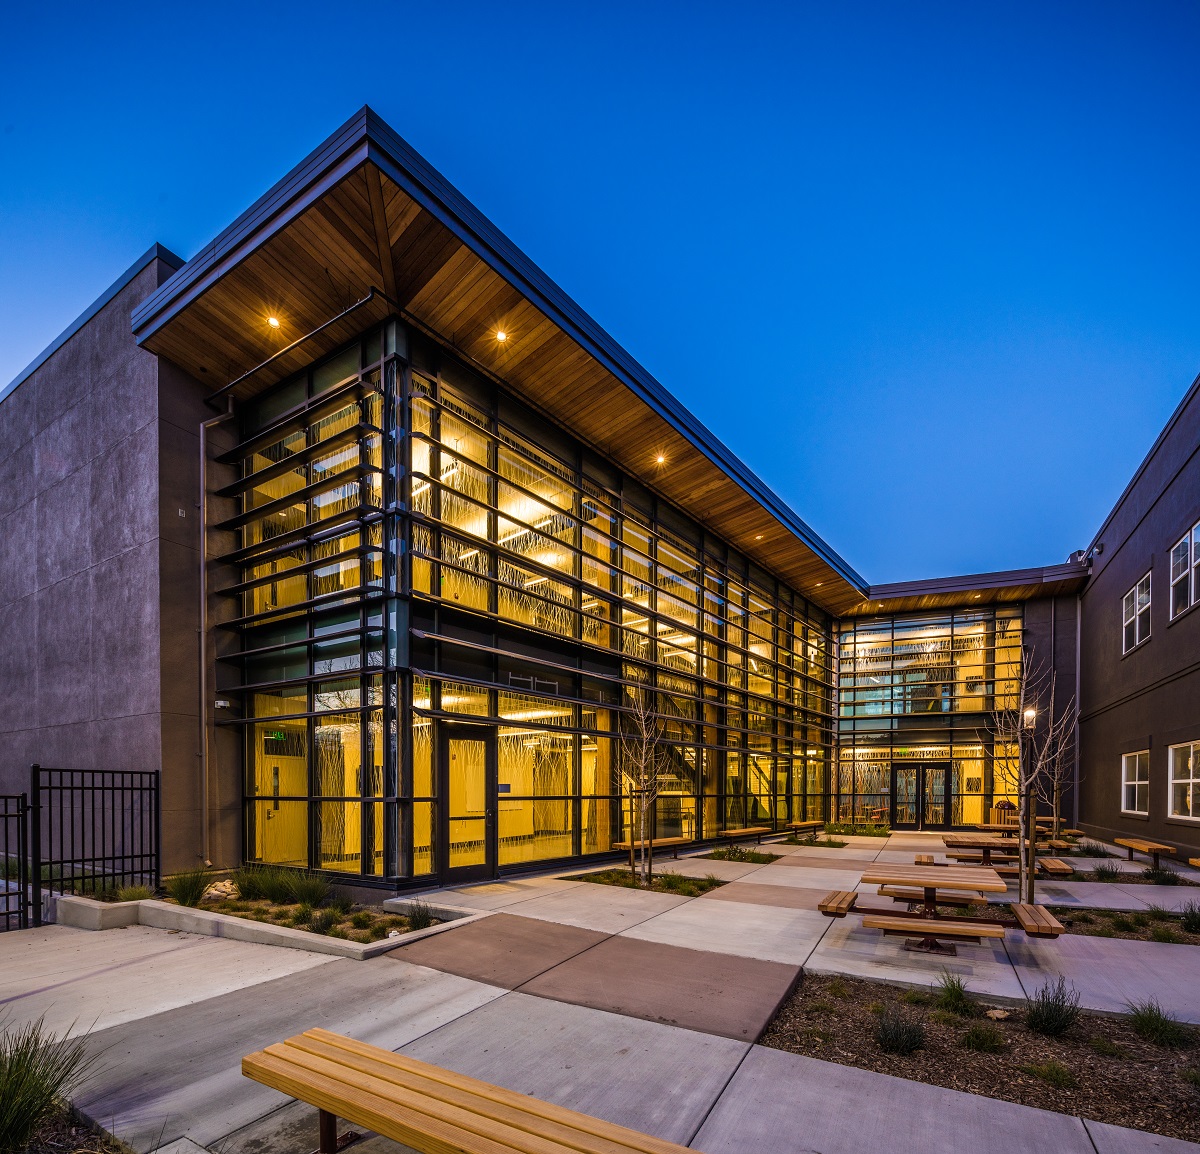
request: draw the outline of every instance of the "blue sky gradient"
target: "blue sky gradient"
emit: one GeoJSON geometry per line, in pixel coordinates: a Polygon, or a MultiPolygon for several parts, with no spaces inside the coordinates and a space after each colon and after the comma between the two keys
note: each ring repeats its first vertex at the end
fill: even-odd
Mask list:
{"type": "Polygon", "coordinates": [[[12,378],[154,240],[189,257],[365,102],[372,105],[872,583],[1054,563],[1087,544],[1200,368],[1200,72],[1200,8],[1194,5],[678,4],[206,5],[199,17],[181,6],[9,8],[0,61],[0,382],[12,378]]]}

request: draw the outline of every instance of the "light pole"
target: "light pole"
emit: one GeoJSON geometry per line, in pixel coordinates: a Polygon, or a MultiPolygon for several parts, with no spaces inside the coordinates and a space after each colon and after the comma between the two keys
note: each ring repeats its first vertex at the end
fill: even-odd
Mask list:
{"type": "Polygon", "coordinates": [[[1020,763],[1024,767],[1026,827],[1025,832],[1028,842],[1026,861],[1026,901],[1030,904],[1034,904],[1034,882],[1036,866],[1036,839],[1037,833],[1035,808],[1035,796],[1033,776],[1028,765],[1026,748],[1032,739],[1037,719],[1037,709],[1030,704],[1022,712],[1022,725],[1019,737],[1021,745],[1019,752],[1020,763]]]}

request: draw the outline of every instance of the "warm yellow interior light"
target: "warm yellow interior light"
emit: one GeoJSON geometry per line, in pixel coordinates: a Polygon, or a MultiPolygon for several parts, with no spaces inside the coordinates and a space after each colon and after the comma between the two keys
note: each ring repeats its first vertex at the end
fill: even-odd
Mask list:
{"type": "Polygon", "coordinates": [[[665,456],[662,454],[658,454],[656,457],[656,463],[661,465],[665,463],[665,456]]]}
{"type": "Polygon", "coordinates": [[[270,327],[277,329],[280,327],[280,322],[278,318],[274,316],[269,316],[267,320],[270,327]]]}
{"type": "Polygon", "coordinates": [[[762,534],[756,534],[754,539],[757,541],[758,540],[762,540],[764,535],[762,534]]]}
{"type": "Polygon", "coordinates": [[[503,343],[507,340],[508,336],[507,332],[503,330],[498,330],[496,334],[496,340],[503,343]]]}

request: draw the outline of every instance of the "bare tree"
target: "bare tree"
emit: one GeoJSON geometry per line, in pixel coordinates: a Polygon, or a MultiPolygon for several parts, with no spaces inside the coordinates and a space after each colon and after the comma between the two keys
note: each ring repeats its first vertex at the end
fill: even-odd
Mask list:
{"type": "Polygon", "coordinates": [[[1044,665],[1033,663],[1028,649],[1023,647],[1018,677],[1018,690],[1015,707],[998,709],[993,713],[990,730],[994,746],[1016,751],[1016,772],[1007,774],[1018,795],[1018,835],[1019,847],[1018,894],[1031,905],[1035,900],[1037,814],[1039,800],[1052,805],[1057,831],[1063,792],[1072,779],[1077,706],[1073,698],[1062,708],[1056,698],[1055,673],[1044,665]]]}
{"type": "Polygon", "coordinates": [[[662,726],[652,707],[649,692],[645,690],[628,689],[629,704],[622,716],[622,747],[624,767],[631,784],[631,808],[636,818],[637,837],[631,837],[630,856],[631,872],[634,872],[634,846],[640,847],[642,880],[648,886],[652,880],[652,838],[651,819],[659,787],[660,773],[667,763],[662,743],[662,726]]]}

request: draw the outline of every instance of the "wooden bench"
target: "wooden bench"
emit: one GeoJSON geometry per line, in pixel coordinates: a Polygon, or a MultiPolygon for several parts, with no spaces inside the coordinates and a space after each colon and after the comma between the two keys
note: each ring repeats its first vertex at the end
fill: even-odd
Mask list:
{"type": "MultiPolygon", "coordinates": [[[[936,891],[936,904],[959,908],[986,905],[986,901],[981,895],[950,890],[940,890],[936,891]]],[[[898,902],[920,903],[924,902],[924,890],[920,888],[890,885],[881,885],[876,892],[881,896],[889,897],[898,902]]]]}
{"type": "Polygon", "coordinates": [[[1084,831],[1076,829],[1064,829],[1062,832],[1065,837],[1074,838],[1080,838],[1085,836],[1084,831]]]}
{"type": "Polygon", "coordinates": [[[1065,928],[1044,906],[1024,903],[1013,903],[1010,907],[1021,929],[1029,936],[1054,938],[1063,933],[1065,928]]]}
{"type": "Polygon", "coordinates": [[[242,1075],[316,1107],[319,1112],[320,1154],[335,1154],[338,1148],[336,1125],[339,1117],[423,1154],[622,1154],[692,1154],[685,1147],[519,1093],[316,1028],[242,1059],[242,1075]]]}
{"type": "Polygon", "coordinates": [[[862,918],[863,927],[882,930],[884,934],[904,935],[908,939],[904,949],[953,955],[957,952],[953,944],[943,944],[939,939],[945,938],[976,942],[982,938],[1004,938],[1005,927],[994,923],[964,920],[901,917],[885,915],[867,915],[862,918]]]}
{"type": "Polygon", "coordinates": [[[761,826],[763,827],[748,827],[719,831],[716,836],[733,840],[739,840],[743,838],[755,837],[757,842],[761,844],[762,836],[774,832],[771,827],[761,826]]]}
{"type": "Polygon", "coordinates": [[[1045,844],[1048,848],[1062,852],[1069,851],[1074,848],[1073,843],[1058,838],[1045,841],[1045,844]]]}
{"type": "Polygon", "coordinates": [[[1114,844],[1127,849],[1128,853],[1128,860],[1132,861],[1135,851],[1148,855],[1152,858],[1152,868],[1157,869],[1161,867],[1159,859],[1162,854],[1175,855],[1175,848],[1164,844],[1136,838],[1114,838],[1114,844]]]}
{"type": "Polygon", "coordinates": [[[855,891],[832,891],[817,903],[819,911],[826,916],[839,918],[844,917],[853,910],[859,894],[855,891]]]}
{"type": "Polygon", "coordinates": [[[631,849],[631,844],[633,849],[641,849],[648,844],[655,850],[662,848],[672,848],[672,858],[677,858],[679,847],[693,844],[693,839],[684,837],[667,837],[651,839],[648,843],[644,840],[631,843],[628,841],[613,843],[612,848],[618,850],[627,851],[631,849]]]}
{"type": "Polygon", "coordinates": [[[1051,876],[1058,877],[1065,877],[1073,875],[1074,869],[1071,865],[1057,858],[1040,858],[1037,862],[1038,868],[1051,876]]]}
{"type": "Polygon", "coordinates": [[[810,820],[808,821],[795,821],[787,823],[787,828],[792,831],[794,835],[798,836],[803,833],[810,833],[814,842],[818,833],[823,831],[825,823],[820,820],[810,820]]]}
{"type": "Polygon", "coordinates": [[[937,864],[933,854],[916,854],[914,857],[914,865],[920,865],[931,866],[937,864]]]}
{"type": "MultiPolygon", "coordinates": [[[[945,856],[961,864],[976,865],[985,864],[982,853],[973,852],[957,852],[948,850],[945,856]]],[[[990,855],[992,861],[986,864],[993,864],[997,861],[1017,861],[1017,854],[1013,851],[992,849],[990,855]]]]}
{"type": "Polygon", "coordinates": [[[1200,858],[1188,858],[1188,864],[1193,867],[1200,868],[1200,858]]]}

